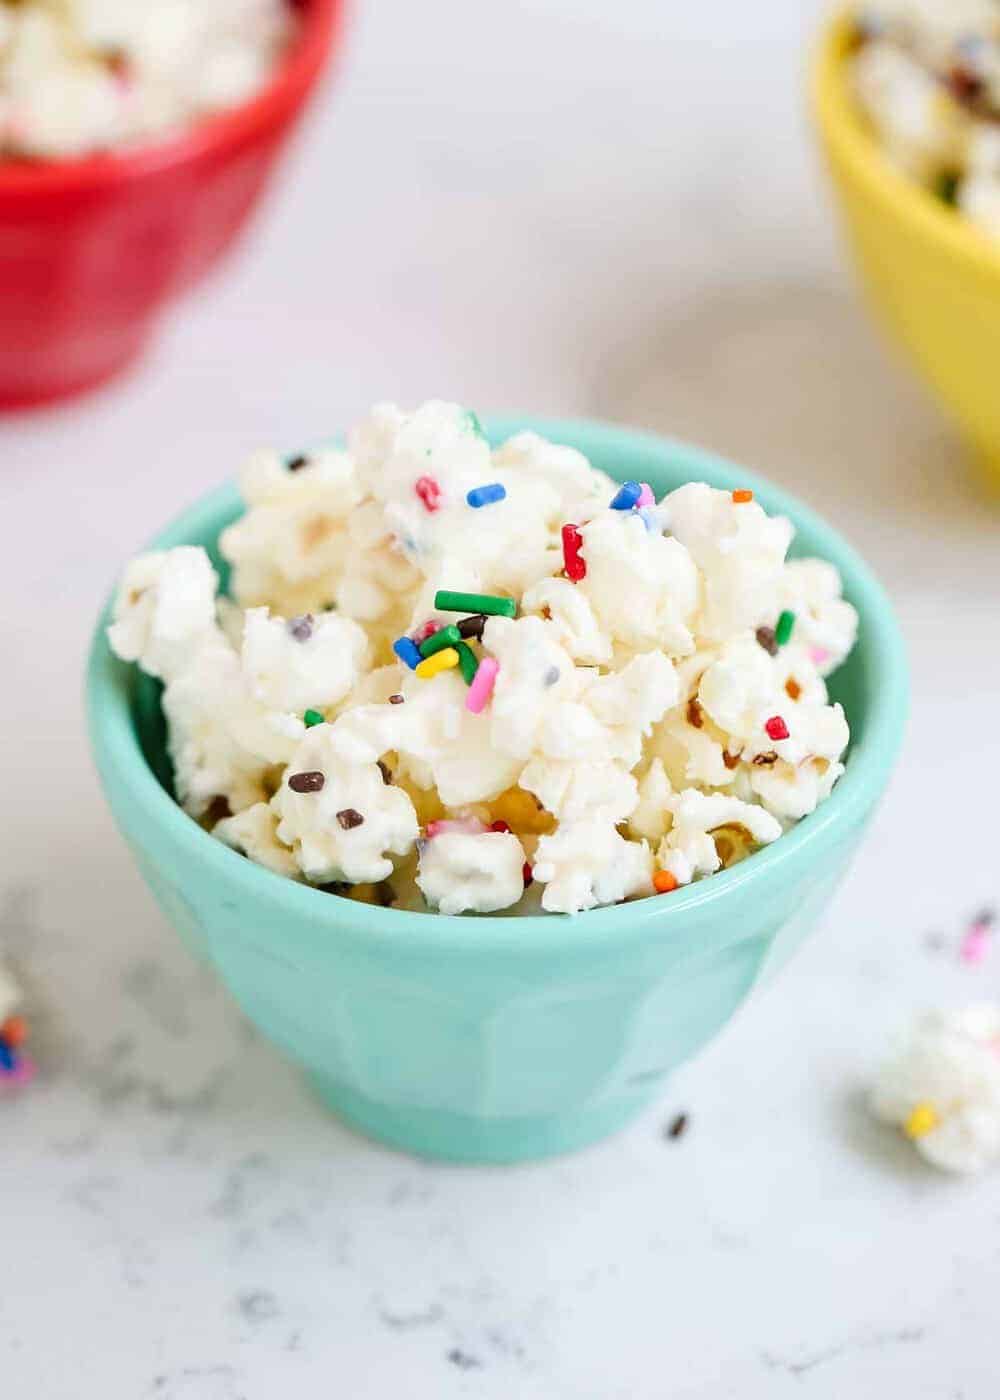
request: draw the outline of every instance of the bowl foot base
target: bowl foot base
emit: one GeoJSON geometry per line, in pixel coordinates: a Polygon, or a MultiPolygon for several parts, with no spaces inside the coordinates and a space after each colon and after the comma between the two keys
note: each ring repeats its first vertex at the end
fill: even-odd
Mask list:
{"type": "Polygon", "coordinates": [[[37,378],[21,377],[6,379],[0,368],[0,412],[13,412],[44,408],[94,391],[134,369],[145,351],[148,341],[146,330],[142,328],[140,332],[114,348],[113,352],[83,370],[71,371],[62,375],[40,374],[37,378]]]}
{"type": "Polygon", "coordinates": [[[652,1095],[648,1087],[642,1092],[571,1114],[487,1119],[439,1110],[397,1107],[373,1101],[319,1074],[308,1074],[310,1085],[328,1107],[349,1126],[370,1138],[413,1155],[445,1161],[486,1164],[508,1164],[573,1152],[606,1137],[623,1127],[648,1104],[652,1095]]]}

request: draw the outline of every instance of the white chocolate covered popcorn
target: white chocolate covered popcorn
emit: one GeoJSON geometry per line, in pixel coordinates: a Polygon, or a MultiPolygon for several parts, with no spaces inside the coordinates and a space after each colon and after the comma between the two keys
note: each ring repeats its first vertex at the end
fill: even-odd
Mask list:
{"type": "Polygon", "coordinates": [[[936,1011],[920,1016],[900,1050],[883,1066],[872,1089],[871,1107],[878,1118],[901,1129],[912,1140],[923,1157],[944,1170],[965,1174],[978,1172],[1000,1161],[1000,1006],[979,1003],[960,1011],[936,1011]]]}
{"type": "Polygon", "coordinates": [[[493,451],[473,414],[436,400],[409,414],[382,404],[350,436],[347,451],[321,451],[288,461],[259,452],[242,473],[248,509],[220,538],[236,602],[215,598],[216,577],[203,550],[185,548],[141,557],[125,573],[108,638],[116,651],[167,682],[163,697],[177,799],[220,839],[276,873],[402,908],[451,912],[576,912],[701,879],[768,844],[827,797],[841,774],[850,732],[840,706],[830,703],[826,681],[853,645],[858,621],[833,567],[815,560],[786,561],[791,525],[767,515],[748,493],[685,484],[658,502],[641,482],[620,489],[577,452],[523,433],[493,451]]]}
{"type": "Polygon", "coordinates": [[[996,0],[873,0],[862,7],[859,23],[860,47],[850,63],[854,90],[883,150],[894,165],[964,213],[990,237],[1000,238],[1000,164],[996,121],[1000,115],[1000,28],[996,0]]]}
{"type": "Polygon", "coordinates": [[[525,853],[520,841],[511,833],[487,831],[478,833],[451,830],[435,835],[422,844],[416,882],[430,906],[444,914],[489,913],[508,908],[516,904],[523,894],[525,853]]]}
{"type": "Polygon", "coordinates": [[[267,82],[294,29],[293,12],[286,0],[22,0],[16,4],[0,4],[0,156],[64,159],[151,139],[205,115],[247,101],[267,82]]]}

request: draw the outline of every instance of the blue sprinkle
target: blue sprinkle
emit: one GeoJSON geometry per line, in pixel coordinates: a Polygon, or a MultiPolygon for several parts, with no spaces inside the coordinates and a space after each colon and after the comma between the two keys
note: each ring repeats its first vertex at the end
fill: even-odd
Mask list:
{"type": "Polygon", "coordinates": [[[642,488],[640,484],[633,481],[625,482],[610,503],[610,509],[625,511],[633,509],[636,505],[642,493],[642,488]]]}
{"type": "Polygon", "coordinates": [[[399,659],[411,670],[415,670],[423,659],[416,644],[411,638],[404,636],[396,640],[393,644],[393,650],[399,659]]]}
{"type": "Polygon", "coordinates": [[[13,1049],[0,1039],[0,1071],[8,1073],[13,1073],[17,1066],[17,1060],[13,1049]]]}
{"type": "Polygon", "coordinates": [[[466,497],[468,505],[474,508],[479,508],[505,499],[507,493],[505,487],[497,482],[469,490],[466,497]]]}

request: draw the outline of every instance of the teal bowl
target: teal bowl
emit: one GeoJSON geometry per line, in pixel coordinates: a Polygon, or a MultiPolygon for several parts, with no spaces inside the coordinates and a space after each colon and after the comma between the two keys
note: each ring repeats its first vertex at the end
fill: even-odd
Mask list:
{"type": "MultiPolygon", "coordinates": [[[[825,804],[781,839],[737,866],[672,894],[570,916],[443,917],[362,905],[283,879],[252,863],[203,832],[171,799],[157,686],[112,655],[105,640],[106,609],[94,637],[88,676],[89,725],[99,773],[114,816],[159,904],[192,947],[212,963],[254,1025],[303,1066],[326,1105],[362,1133],[413,1153],[450,1160],[510,1162],[573,1150],[617,1130],[661,1092],[668,1075],[714,1037],[759,980],[780,965],[816,924],[860,840],[897,757],[908,706],[907,664],[899,629],[883,589],[852,549],[811,511],[764,480],[700,450],[637,432],[595,423],[520,419],[489,424],[494,442],[526,427],[576,447],[614,478],[648,480],[658,494],[694,478],[723,488],[750,487],[768,511],[785,513],[797,527],[794,553],[816,555],[835,563],[862,621],[857,648],[830,686],[849,716],[853,735],[846,772],[825,804]]],[[[152,545],[203,544],[226,577],[215,544],[220,531],[242,511],[234,487],[209,495],[158,535],[152,545]]]]}

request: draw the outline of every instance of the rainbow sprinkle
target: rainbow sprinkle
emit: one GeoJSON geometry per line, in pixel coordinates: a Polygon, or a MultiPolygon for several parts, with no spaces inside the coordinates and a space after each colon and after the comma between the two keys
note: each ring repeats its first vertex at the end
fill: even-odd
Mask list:
{"type": "Polygon", "coordinates": [[[770,739],[775,742],[784,740],[790,738],[790,733],[784,719],[780,716],[773,716],[767,720],[764,727],[770,739]]]}
{"type": "Polygon", "coordinates": [[[424,638],[419,645],[420,654],[422,658],[430,657],[445,648],[459,644],[461,640],[461,635],[457,627],[452,624],[438,628],[424,638]]]}
{"type": "Polygon", "coordinates": [[[448,669],[458,666],[459,662],[459,656],[457,650],[453,647],[447,647],[420,661],[415,670],[415,674],[422,679],[430,679],[448,669]]]}
{"type": "Polygon", "coordinates": [[[438,590],[435,596],[434,607],[440,612],[459,612],[467,614],[482,614],[515,618],[517,614],[517,603],[513,599],[499,596],[443,590],[438,590]]]}
{"type": "Polygon", "coordinates": [[[574,582],[579,582],[586,576],[587,570],[586,562],[582,557],[580,552],[583,544],[583,537],[578,527],[572,523],[563,525],[561,532],[564,562],[564,566],[567,577],[574,582]]]}
{"type": "Polygon", "coordinates": [[[495,658],[487,656],[480,661],[475,677],[469,687],[466,698],[466,709],[475,715],[481,713],[492,695],[500,665],[495,658]]]}
{"type": "Polygon", "coordinates": [[[639,482],[629,481],[623,484],[610,503],[610,509],[621,511],[628,511],[633,509],[638,503],[642,495],[642,487],[639,482]]]}
{"type": "Polygon", "coordinates": [[[325,718],[322,713],[314,709],[308,709],[304,712],[303,719],[304,723],[307,728],[314,727],[325,722],[325,718]]]}
{"type": "Polygon", "coordinates": [[[640,495],[636,504],[640,510],[646,508],[651,507],[655,505],[655,497],[651,487],[648,482],[642,482],[640,495]]]}
{"type": "Polygon", "coordinates": [[[491,483],[471,490],[467,493],[466,499],[469,506],[477,509],[504,500],[507,494],[504,486],[499,483],[491,483]]]}
{"type": "Polygon", "coordinates": [[[460,670],[467,685],[471,685],[478,670],[479,662],[475,654],[465,641],[459,641],[455,648],[458,653],[460,670]]]}
{"type": "Polygon", "coordinates": [[[409,637],[404,636],[397,639],[392,645],[392,649],[399,659],[410,669],[415,671],[421,663],[423,658],[415,642],[409,637]]]}
{"type": "Polygon", "coordinates": [[[783,610],[779,616],[775,628],[775,639],[779,647],[786,645],[791,638],[795,625],[796,618],[795,613],[789,610],[783,610]]]}
{"type": "Polygon", "coordinates": [[[429,513],[435,512],[440,508],[442,495],[440,485],[434,478],[425,475],[418,478],[414,486],[415,492],[429,513]]]}

